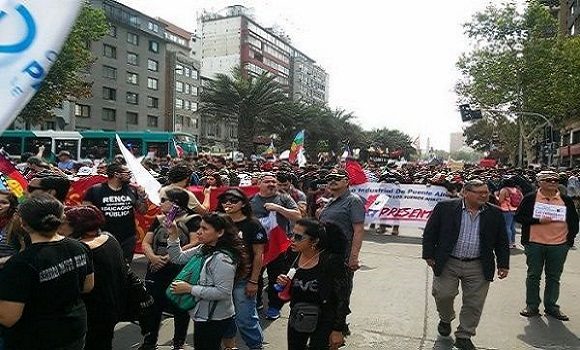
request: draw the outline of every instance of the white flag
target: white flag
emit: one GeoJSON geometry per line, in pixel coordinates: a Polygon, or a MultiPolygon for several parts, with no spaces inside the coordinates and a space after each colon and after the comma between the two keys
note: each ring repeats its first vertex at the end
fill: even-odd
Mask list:
{"type": "Polygon", "coordinates": [[[56,1],[36,0],[0,0],[0,132],[4,131],[16,117],[40,87],[42,81],[55,61],[70,30],[76,19],[82,4],[82,0],[60,0],[56,1]]]}
{"type": "Polygon", "coordinates": [[[162,186],[141,164],[139,160],[125,147],[118,135],[116,135],[117,142],[123,156],[127,162],[127,166],[132,172],[137,184],[144,187],[145,191],[149,197],[149,199],[153,204],[158,205],[160,204],[160,200],[159,191],[162,186]]]}

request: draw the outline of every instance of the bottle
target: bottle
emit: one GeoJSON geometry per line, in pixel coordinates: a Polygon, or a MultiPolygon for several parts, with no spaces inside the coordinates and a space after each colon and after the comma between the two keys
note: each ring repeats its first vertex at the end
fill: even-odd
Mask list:
{"type": "MultiPolygon", "coordinates": [[[[282,284],[277,283],[273,286],[274,290],[279,293],[283,291],[285,288],[287,286],[290,285],[290,281],[286,286],[281,285],[282,284]]],[[[296,269],[291,267],[287,274],[288,278],[291,280],[292,280],[296,272],[296,269]]]]}

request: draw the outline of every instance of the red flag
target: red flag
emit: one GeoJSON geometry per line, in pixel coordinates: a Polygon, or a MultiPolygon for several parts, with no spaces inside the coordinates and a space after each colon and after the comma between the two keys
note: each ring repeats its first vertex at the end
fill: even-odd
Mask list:
{"type": "Polygon", "coordinates": [[[263,262],[264,266],[274,260],[283,253],[290,247],[291,243],[284,229],[278,225],[276,213],[271,211],[269,216],[260,219],[260,221],[267,233],[268,237],[268,241],[264,249],[263,262]]]}
{"type": "Polygon", "coordinates": [[[3,149],[0,152],[0,172],[4,175],[6,179],[6,183],[8,190],[12,192],[20,201],[24,198],[24,193],[28,185],[28,181],[24,177],[17,169],[14,164],[10,159],[7,153],[3,149]]]}
{"type": "Polygon", "coordinates": [[[357,161],[353,159],[347,158],[346,160],[345,169],[348,173],[349,177],[349,185],[359,185],[368,182],[368,179],[361,165],[357,161]]]}

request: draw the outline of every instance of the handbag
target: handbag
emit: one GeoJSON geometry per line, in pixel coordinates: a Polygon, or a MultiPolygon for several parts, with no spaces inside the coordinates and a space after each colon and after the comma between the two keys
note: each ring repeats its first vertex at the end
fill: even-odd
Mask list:
{"type": "Polygon", "coordinates": [[[321,310],[319,305],[308,303],[301,302],[295,304],[291,309],[289,320],[289,326],[296,331],[302,333],[312,333],[316,330],[321,310]]]}
{"type": "MultiPolygon", "coordinates": [[[[186,282],[192,285],[197,285],[199,282],[202,268],[206,259],[205,255],[198,253],[191,258],[176,277],[173,282],[180,281],[186,282]]],[[[166,290],[166,296],[173,304],[181,310],[188,311],[194,308],[197,303],[197,299],[189,293],[183,294],[174,294],[171,289],[171,284],[166,290]]]]}

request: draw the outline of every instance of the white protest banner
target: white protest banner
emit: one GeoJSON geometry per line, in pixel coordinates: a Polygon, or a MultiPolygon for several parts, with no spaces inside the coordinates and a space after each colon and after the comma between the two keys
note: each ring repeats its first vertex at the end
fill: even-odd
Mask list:
{"type": "Polygon", "coordinates": [[[62,0],[54,1],[32,0],[0,0],[0,132],[6,129],[37,91],[52,65],[56,60],[62,46],[78,14],[82,4],[82,0],[62,0]]]}
{"type": "Polygon", "coordinates": [[[444,187],[438,186],[416,185],[405,185],[389,183],[367,183],[350,187],[352,192],[371,202],[366,204],[367,211],[366,215],[365,224],[373,223],[395,225],[418,227],[424,227],[434,208],[437,203],[442,200],[448,199],[447,191],[444,187]],[[375,204],[378,199],[383,199],[387,198],[386,203],[381,203],[382,208],[379,210],[375,204]]]}
{"type": "Polygon", "coordinates": [[[156,205],[160,204],[159,190],[161,189],[161,184],[141,165],[140,160],[135,157],[125,146],[118,135],[116,135],[118,145],[124,158],[127,163],[127,167],[131,170],[135,179],[136,183],[144,188],[151,202],[156,205]]]}
{"type": "Polygon", "coordinates": [[[544,218],[549,218],[553,221],[562,221],[560,222],[566,221],[566,217],[567,209],[565,206],[555,205],[540,203],[535,203],[534,208],[533,214],[533,218],[539,219],[544,218]]]}

